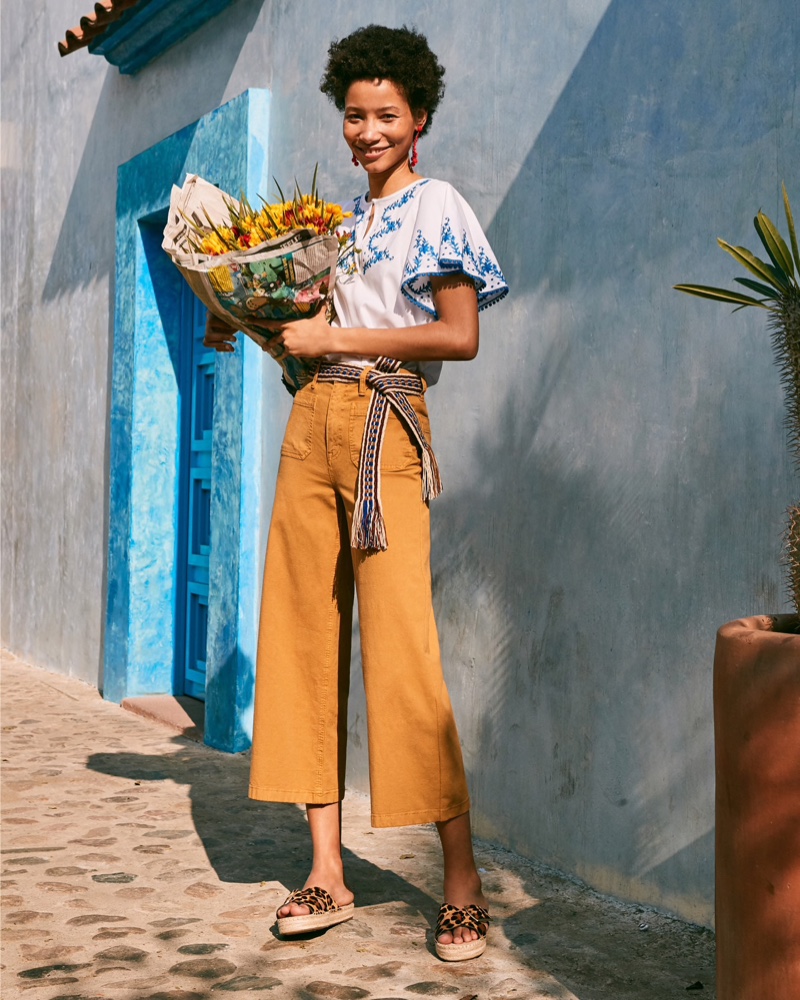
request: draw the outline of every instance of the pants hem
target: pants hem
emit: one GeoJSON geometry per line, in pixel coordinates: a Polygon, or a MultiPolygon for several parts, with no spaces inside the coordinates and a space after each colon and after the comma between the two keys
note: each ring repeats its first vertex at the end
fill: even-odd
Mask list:
{"type": "Polygon", "coordinates": [[[248,791],[248,797],[257,801],[323,805],[339,802],[344,798],[344,791],[336,789],[318,792],[311,792],[300,789],[275,789],[260,785],[250,784],[248,791]]]}
{"type": "Polygon", "coordinates": [[[431,809],[400,813],[371,814],[371,825],[375,828],[384,828],[422,825],[449,820],[468,812],[470,808],[470,801],[468,797],[463,801],[446,809],[433,810],[431,809]]]}

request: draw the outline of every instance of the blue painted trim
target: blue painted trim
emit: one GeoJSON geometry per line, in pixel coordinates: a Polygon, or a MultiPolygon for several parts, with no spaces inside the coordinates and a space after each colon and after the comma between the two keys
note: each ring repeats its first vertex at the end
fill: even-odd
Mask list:
{"type": "MultiPolygon", "coordinates": [[[[119,167],[118,180],[116,294],[111,413],[110,515],[104,697],[115,702],[132,695],[171,692],[175,621],[174,578],[177,545],[179,416],[177,343],[173,343],[179,324],[181,278],[163,253],[147,253],[148,235],[166,212],[173,183],[180,184],[187,173],[197,173],[231,192],[244,189],[251,195],[268,190],[269,93],[252,89],[119,167]]],[[[209,572],[209,635],[207,651],[206,743],[233,752],[246,748],[250,742],[264,525],[261,497],[264,401],[262,353],[250,340],[232,354],[220,356],[217,362],[211,468],[211,552],[209,572]]]]}
{"type": "Polygon", "coordinates": [[[125,74],[133,74],[171,47],[184,39],[235,1],[233,0],[153,0],[145,0],[110,24],[103,34],[89,44],[89,52],[103,56],[125,74]]]}
{"type": "MultiPolygon", "coordinates": [[[[238,512],[238,523],[212,516],[212,527],[207,667],[206,742],[215,747],[237,751],[247,749],[251,743],[254,683],[261,586],[261,557],[266,542],[263,536],[261,474],[244,476],[244,470],[261,470],[264,428],[263,352],[249,338],[241,337],[235,356],[242,361],[235,374],[222,363],[217,366],[216,398],[239,398],[241,407],[240,421],[236,425],[214,418],[214,450],[220,470],[212,479],[212,508],[230,502],[223,497],[223,483],[237,483],[239,503],[227,509],[238,512]],[[230,588],[226,592],[220,585],[233,564],[238,568],[238,603],[233,603],[230,588]],[[237,711],[232,713],[226,705],[236,703],[237,711]]],[[[268,147],[270,96],[266,90],[250,91],[247,161],[247,174],[241,187],[252,201],[269,190],[268,147]]]]}

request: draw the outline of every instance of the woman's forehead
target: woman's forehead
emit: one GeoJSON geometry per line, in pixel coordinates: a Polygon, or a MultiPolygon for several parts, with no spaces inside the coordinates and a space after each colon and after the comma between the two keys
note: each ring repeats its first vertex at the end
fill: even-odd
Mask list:
{"type": "Polygon", "coordinates": [[[392,107],[402,110],[409,108],[409,103],[403,91],[392,81],[387,79],[355,80],[347,90],[346,99],[346,107],[352,107],[369,108],[373,110],[380,110],[392,107]]]}

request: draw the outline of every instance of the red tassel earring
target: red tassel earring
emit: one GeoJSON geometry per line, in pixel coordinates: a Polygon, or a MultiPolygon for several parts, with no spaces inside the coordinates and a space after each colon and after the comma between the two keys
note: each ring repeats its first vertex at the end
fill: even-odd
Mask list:
{"type": "Polygon", "coordinates": [[[418,152],[417,148],[420,135],[422,131],[422,125],[416,129],[412,146],[412,154],[409,161],[409,164],[412,169],[418,164],[418,152]]]}
{"type": "Polygon", "coordinates": [[[353,165],[357,167],[359,166],[359,162],[354,152],[352,156],[352,161],[353,165]]]}

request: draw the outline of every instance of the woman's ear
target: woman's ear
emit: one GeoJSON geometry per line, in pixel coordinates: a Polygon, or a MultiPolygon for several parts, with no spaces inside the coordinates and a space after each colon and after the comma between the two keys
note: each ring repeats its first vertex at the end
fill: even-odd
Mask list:
{"type": "Polygon", "coordinates": [[[414,114],[417,129],[421,131],[424,127],[427,122],[428,115],[426,110],[419,110],[414,114]]]}

